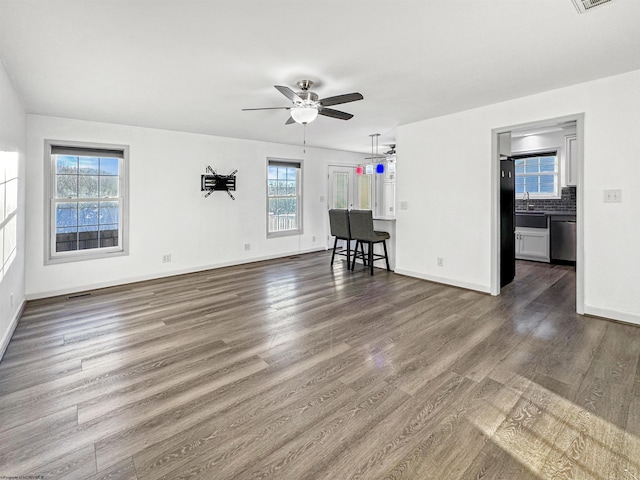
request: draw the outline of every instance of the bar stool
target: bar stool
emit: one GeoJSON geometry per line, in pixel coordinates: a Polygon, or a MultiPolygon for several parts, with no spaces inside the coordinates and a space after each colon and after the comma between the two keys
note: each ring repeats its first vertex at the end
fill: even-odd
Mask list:
{"type": "Polygon", "coordinates": [[[335,237],[331,261],[331,265],[333,265],[338,240],[346,240],[346,254],[340,251],[337,255],[346,255],[347,259],[347,266],[349,269],[350,261],[350,243],[352,239],[350,231],[349,212],[345,209],[330,209],[329,212],[330,227],[331,235],[335,237]]]}
{"type": "MultiPolygon", "coordinates": [[[[351,210],[349,216],[351,232],[351,236],[356,242],[355,253],[358,249],[358,244],[362,248],[363,243],[367,243],[368,247],[367,256],[367,262],[364,258],[364,252],[362,254],[364,265],[369,267],[371,275],[373,275],[374,261],[379,260],[384,258],[386,262],[386,269],[390,271],[386,242],[390,237],[389,232],[374,231],[372,210],[351,210]],[[375,243],[383,243],[384,255],[376,254],[372,251],[375,243]]],[[[355,267],[356,253],[354,256],[352,266],[352,271],[355,267]]]]}

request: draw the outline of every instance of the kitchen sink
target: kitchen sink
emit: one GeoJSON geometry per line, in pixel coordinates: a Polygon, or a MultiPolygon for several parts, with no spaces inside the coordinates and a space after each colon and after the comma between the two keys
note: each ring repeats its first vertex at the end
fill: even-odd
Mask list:
{"type": "Polygon", "coordinates": [[[547,228],[547,214],[543,212],[516,212],[516,227],[541,228],[547,228]]]}

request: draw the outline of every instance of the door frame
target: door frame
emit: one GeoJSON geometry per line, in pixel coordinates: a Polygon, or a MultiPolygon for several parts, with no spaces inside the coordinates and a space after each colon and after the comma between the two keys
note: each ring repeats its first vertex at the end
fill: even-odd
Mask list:
{"type": "Polygon", "coordinates": [[[499,180],[500,156],[498,141],[498,134],[510,132],[515,129],[544,127],[551,124],[576,121],[577,150],[578,154],[577,169],[576,202],[577,239],[576,266],[576,310],[578,314],[584,314],[584,274],[585,270],[584,243],[584,170],[583,162],[584,158],[584,113],[570,115],[508,126],[492,129],[491,184],[492,197],[491,204],[492,209],[491,218],[491,281],[490,291],[491,295],[500,295],[500,184],[499,180]]]}

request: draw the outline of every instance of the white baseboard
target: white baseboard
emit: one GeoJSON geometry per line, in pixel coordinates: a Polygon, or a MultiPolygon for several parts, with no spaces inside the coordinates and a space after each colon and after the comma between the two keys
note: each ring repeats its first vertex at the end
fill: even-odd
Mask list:
{"type": "Polygon", "coordinates": [[[22,301],[22,302],[19,308],[10,323],[8,328],[0,341],[0,363],[4,355],[14,332],[25,308],[26,304],[26,299],[22,301]]]}
{"type": "Polygon", "coordinates": [[[601,308],[588,305],[585,305],[584,312],[585,314],[595,316],[627,323],[636,325],[640,325],[640,315],[625,312],[621,312],[614,310],[601,308]]]}
{"type": "Polygon", "coordinates": [[[27,294],[26,299],[32,300],[72,294],[94,290],[144,281],[151,280],[221,268],[252,263],[280,258],[290,257],[294,255],[310,253],[322,251],[326,251],[327,247],[316,247],[308,249],[286,253],[241,259],[233,261],[175,270],[160,273],[131,277],[105,282],[89,284],[77,287],[27,294]]]}
{"type": "Polygon", "coordinates": [[[403,269],[396,268],[395,273],[403,275],[422,279],[434,282],[453,286],[485,293],[490,293],[490,286],[461,281],[444,277],[435,276],[403,269]]]}

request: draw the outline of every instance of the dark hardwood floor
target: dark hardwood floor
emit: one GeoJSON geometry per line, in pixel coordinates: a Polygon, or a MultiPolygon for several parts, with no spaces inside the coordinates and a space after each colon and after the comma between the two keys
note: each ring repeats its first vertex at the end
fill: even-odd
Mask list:
{"type": "Polygon", "coordinates": [[[57,298],[29,302],[0,367],[0,477],[81,479],[451,479],[640,479],[640,328],[575,314],[575,272],[569,267],[518,262],[516,281],[495,297],[376,270],[372,278],[363,268],[348,272],[343,261],[329,267],[330,254],[318,253],[105,289],[76,299],[57,298]]]}

